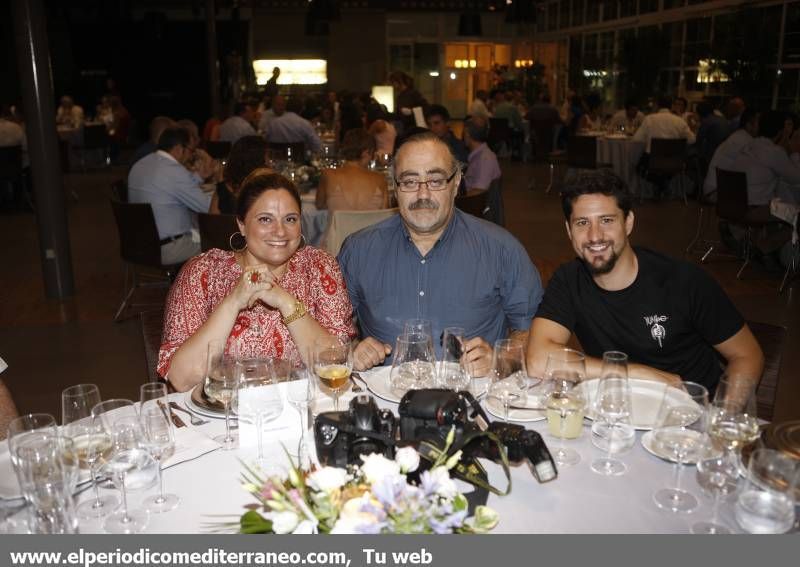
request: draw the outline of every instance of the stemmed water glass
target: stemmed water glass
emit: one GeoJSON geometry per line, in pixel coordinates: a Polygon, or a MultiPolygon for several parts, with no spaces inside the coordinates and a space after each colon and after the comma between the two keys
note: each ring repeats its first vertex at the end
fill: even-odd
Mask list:
{"type": "Polygon", "coordinates": [[[737,462],[729,458],[719,450],[709,436],[704,436],[703,445],[700,449],[696,466],[696,479],[704,493],[709,493],[713,499],[712,512],[710,520],[696,522],[691,527],[691,533],[708,535],[721,534],[728,534],[732,532],[718,520],[719,506],[723,497],[737,491],[737,481],[739,474],[737,462]]]}
{"type": "Polygon", "coordinates": [[[353,365],[353,355],[350,341],[346,338],[326,337],[315,340],[313,357],[314,363],[314,371],[321,383],[331,392],[334,402],[334,411],[339,411],[339,395],[348,384],[353,365]]]}
{"type": "Polygon", "coordinates": [[[755,392],[757,381],[743,378],[724,375],[720,378],[713,401],[709,408],[708,425],[708,433],[716,447],[725,452],[726,457],[735,462],[742,473],[741,458],[741,448],[756,440],[760,434],[759,424],[756,413],[757,400],[755,392]]]}
{"type": "Polygon", "coordinates": [[[299,412],[301,424],[301,435],[298,444],[298,465],[302,468],[306,468],[310,463],[310,454],[306,438],[308,427],[307,421],[309,408],[315,398],[316,392],[315,385],[316,383],[307,367],[292,370],[292,380],[287,383],[287,399],[292,406],[299,412]]]}
{"type": "Polygon", "coordinates": [[[603,354],[603,363],[594,404],[594,410],[596,423],[604,422],[607,445],[605,457],[596,459],[591,463],[591,469],[596,473],[609,476],[616,476],[624,474],[628,468],[623,461],[611,457],[614,446],[613,442],[616,430],[624,426],[624,423],[629,420],[631,412],[631,392],[628,377],[628,359],[626,354],[618,351],[609,351],[603,354]]]}
{"type": "Polygon", "coordinates": [[[256,463],[263,468],[265,461],[263,450],[263,430],[264,424],[279,417],[283,409],[283,402],[269,359],[240,359],[235,364],[235,372],[237,377],[235,393],[232,401],[235,411],[240,418],[240,431],[242,419],[251,421],[254,425],[257,438],[257,458],[256,463]]]}
{"type": "Polygon", "coordinates": [[[225,413],[225,434],[216,436],[214,440],[221,444],[223,450],[231,450],[237,447],[238,443],[237,435],[231,431],[230,420],[231,400],[235,391],[237,378],[235,373],[234,362],[231,358],[225,355],[225,340],[213,340],[208,343],[206,373],[204,384],[204,392],[211,399],[223,404],[225,413]]]}
{"type": "Polygon", "coordinates": [[[685,381],[680,387],[665,386],[661,404],[653,433],[653,438],[658,449],[675,461],[674,488],[663,488],[655,492],[653,496],[656,505],[661,508],[675,512],[690,512],[698,506],[698,501],[695,496],[680,486],[680,477],[682,465],[691,460],[696,461],[704,442],[704,436],[706,432],[706,412],[708,404],[708,391],[703,385],[685,381]]]}
{"type": "Polygon", "coordinates": [[[421,389],[434,387],[436,374],[436,360],[430,336],[419,333],[412,333],[399,336],[396,342],[390,375],[390,382],[391,388],[396,395],[401,396],[411,389],[421,389]]]}
{"type": "Polygon", "coordinates": [[[465,353],[464,344],[464,329],[459,327],[448,327],[443,330],[442,341],[442,359],[439,365],[438,382],[440,387],[458,391],[467,389],[470,385],[471,375],[464,357],[465,353]]]}
{"type": "Polygon", "coordinates": [[[491,381],[488,393],[488,397],[496,399],[502,404],[504,421],[508,422],[510,405],[524,406],[527,401],[527,373],[525,367],[524,349],[521,343],[508,339],[502,339],[495,342],[492,361],[492,368],[490,373],[491,381]]]}
{"type": "Polygon", "coordinates": [[[747,532],[757,534],[780,534],[789,531],[795,523],[795,493],[799,487],[798,461],[785,453],[772,449],[758,448],[751,455],[743,488],[739,494],[734,508],[736,521],[747,532]]]}
{"type": "Polygon", "coordinates": [[[171,411],[169,404],[166,384],[155,382],[151,382],[141,385],[140,390],[140,418],[143,436],[143,445],[157,463],[159,494],[144,500],[143,505],[148,512],[155,513],[167,512],[177,507],[180,501],[178,496],[171,493],[165,494],[164,489],[162,465],[175,451],[175,442],[171,411]]]}
{"type": "Polygon", "coordinates": [[[551,435],[559,438],[559,446],[553,457],[557,464],[562,467],[574,465],[580,462],[580,455],[576,450],[564,447],[564,439],[578,438],[581,433],[586,402],[582,389],[578,387],[586,378],[585,355],[579,351],[564,348],[551,352],[548,356],[544,375],[548,426],[551,435]]]}
{"type": "Polygon", "coordinates": [[[94,384],[79,384],[67,388],[63,390],[61,395],[62,409],[62,425],[66,425],[86,418],[91,416],[91,412],[93,407],[101,402],[100,392],[98,386],[94,384]]]}

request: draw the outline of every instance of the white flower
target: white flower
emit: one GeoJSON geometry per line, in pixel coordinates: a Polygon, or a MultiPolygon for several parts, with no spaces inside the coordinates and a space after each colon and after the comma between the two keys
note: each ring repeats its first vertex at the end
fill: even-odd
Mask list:
{"type": "Polygon", "coordinates": [[[299,518],[295,512],[291,511],[282,511],[280,512],[276,512],[269,515],[269,519],[273,522],[273,531],[277,534],[284,534],[291,533],[298,526],[299,518]]]}
{"type": "Polygon", "coordinates": [[[304,520],[298,524],[292,533],[295,534],[305,534],[305,535],[318,533],[318,529],[316,523],[309,520],[304,520]]]}
{"type": "Polygon", "coordinates": [[[430,470],[429,473],[436,489],[436,493],[440,496],[446,498],[454,498],[458,492],[455,482],[450,478],[449,471],[444,467],[440,466],[430,470]]]}
{"type": "MultiPolygon", "coordinates": [[[[343,505],[339,516],[330,533],[333,534],[351,534],[360,533],[357,527],[371,524],[378,522],[376,516],[368,512],[361,511],[361,508],[364,504],[370,502],[370,495],[367,493],[359,497],[350,499],[343,505]]],[[[377,504],[374,500],[372,504],[377,504]]]]}
{"type": "Polygon", "coordinates": [[[403,447],[397,450],[395,460],[399,464],[401,472],[406,473],[413,472],[418,468],[420,460],[419,454],[414,448],[409,446],[410,447],[403,447]]]}
{"type": "Polygon", "coordinates": [[[371,484],[378,482],[388,475],[398,475],[400,472],[400,466],[397,462],[388,459],[380,454],[374,453],[367,456],[361,455],[363,463],[361,469],[368,482],[371,484]]]}
{"type": "Polygon", "coordinates": [[[309,474],[307,480],[308,484],[314,489],[318,491],[331,492],[343,486],[347,480],[347,470],[333,467],[322,467],[309,474]]]}

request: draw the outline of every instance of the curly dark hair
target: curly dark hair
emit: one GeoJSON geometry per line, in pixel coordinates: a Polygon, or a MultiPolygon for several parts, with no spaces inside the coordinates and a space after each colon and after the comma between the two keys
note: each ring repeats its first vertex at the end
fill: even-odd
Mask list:
{"type": "Polygon", "coordinates": [[[633,198],[625,183],[611,169],[600,169],[593,171],[589,171],[578,174],[573,180],[567,183],[561,193],[562,209],[567,221],[569,221],[572,213],[574,202],[582,195],[600,194],[614,198],[617,202],[618,207],[623,211],[623,216],[627,218],[628,214],[632,210],[633,198]]]}
{"type": "Polygon", "coordinates": [[[244,179],[253,171],[258,168],[265,166],[266,162],[267,143],[262,137],[253,135],[240,138],[232,147],[228,158],[228,162],[224,169],[223,180],[234,189],[238,189],[244,179]]]}

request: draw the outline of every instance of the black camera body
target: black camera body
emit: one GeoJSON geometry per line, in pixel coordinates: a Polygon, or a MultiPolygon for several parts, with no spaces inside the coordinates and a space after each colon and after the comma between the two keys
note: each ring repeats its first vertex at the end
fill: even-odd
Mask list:
{"type": "Polygon", "coordinates": [[[314,438],[319,461],[325,465],[345,468],[348,464],[361,464],[360,456],[378,452],[391,460],[394,456],[397,431],[397,420],[391,411],[379,408],[373,398],[367,394],[360,394],[352,399],[346,411],[326,412],[317,416],[314,425],[314,438]]]}

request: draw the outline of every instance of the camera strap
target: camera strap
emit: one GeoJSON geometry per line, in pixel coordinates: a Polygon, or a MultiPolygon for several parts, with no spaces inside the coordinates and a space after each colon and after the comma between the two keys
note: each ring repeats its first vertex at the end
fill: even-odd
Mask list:
{"type": "MultiPolygon", "coordinates": [[[[494,433],[487,431],[474,431],[464,435],[458,442],[451,446],[446,456],[448,458],[472,442],[484,438],[497,446],[500,457],[500,463],[506,476],[507,484],[504,492],[488,483],[488,476],[484,468],[476,458],[463,458],[453,467],[452,471],[455,476],[485,491],[501,496],[509,494],[512,486],[509,463],[504,445],[494,433]]],[[[436,462],[443,453],[442,449],[429,440],[421,440],[417,447],[420,456],[431,463],[436,462]]]]}

